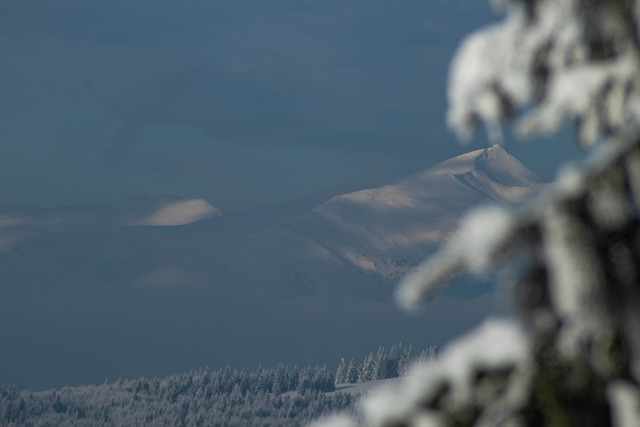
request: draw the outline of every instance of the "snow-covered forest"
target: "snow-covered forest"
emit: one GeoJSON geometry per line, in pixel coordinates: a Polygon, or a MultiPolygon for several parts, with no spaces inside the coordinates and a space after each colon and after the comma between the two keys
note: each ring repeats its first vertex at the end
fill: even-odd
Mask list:
{"type": "Polygon", "coordinates": [[[228,367],[214,371],[203,370],[181,374],[176,374],[160,379],[119,380],[101,385],[67,388],[42,392],[18,391],[11,388],[0,388],[0,424],[9,426],[30,425],[69,425],[88,426],[111,425],[161,425],[170,426],[189,425],[212,426],[296,426],[331,411],[348,408],[355,398],[349,394],[341,393],[325,394],[334,389],[334,374],[323,368],[292,370],[280,366],[275,369],[259,369],[253,372],[232,370],[228,367]],[[289,396],[282,394],[292,390],[300,391],[289,396]]]}
{"type": "MultiPolygon", "coordinates": [[[[254,371],[232,369],[228,366],[217,370],[202,369],[195,372],[175,374],[162,378],[120,379],[102,384],[36,392],[0,386],[0,425],[10,426],[29,425],[67,425],[90,426],[112,425],[219,426],[300,426],[328,413],[343,410],[351,411],[360,394],[359,388],[354,389],[345,385],[398,377],[407,371],[410,364],[416,361],[411,348],[398,344],[390,347],[388,352],[381,345],[375,353],[370,353],[359,363],[351,359],[347,364],[342,358],[335,373],[324,366],[290,368],[281,364],[274,368],[259,367],[254,371]]],[[[432,346],[419,353],[418,360],[433,361],[437,358],[437,346],[432,346]]]]}

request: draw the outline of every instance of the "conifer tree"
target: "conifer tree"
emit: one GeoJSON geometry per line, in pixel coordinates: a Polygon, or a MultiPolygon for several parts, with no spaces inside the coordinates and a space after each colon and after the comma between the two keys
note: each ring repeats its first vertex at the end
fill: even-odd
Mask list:
{"type": "Polygon", "coordinates": [[[438,357],[438,347],[434,345],[430,346],[426,349],[422,351],[419,358],[419,362],[424,363],[428,363],[436,361],[438,357]]]}
{"type": "Polygon", "coordinates": [[[387,359],[385,350],[383,346],[379,346],[374,360],[373,367],[373,379],[378,380],[387,378],[387,359]]]}
{"type": "Polygon", "coordinates": [[[301,394],[305,394],[308,390],[312,389],[313,379],[310,369],[304,367],[300,372],[297,385],[296,386],[296,391],[301,394]]]}
{"type": "Polygon", "coordinates": [[[274,372],[274,376],[272,390],[274,394],[278,395],[288,390],[289,386],[284,366],[279,363],[274,372]]]}
{"type": "Polygon", "coordinates": [[[374,361],[373,353],[369,353],[364,359],[359,371],[358,378],[357,382],[364,382],[369,381],[373,379],[374,361]]]}
{"type": "Polygon", "coordinates": [[[350,384],[355,384],[358,380],[358,376],[359,372],[357,368],[353,358],[349,360],[349,362],[346,373],[346,382],[350,384]]]}
{"type": "Polygon", "coordinates": [[[347,366],[345,361],[344,358],[341,358],[335,374],[335,385],[339,384],[346,383],[347,375],[347,366]]]}
{"type": "Polygon", "coordinates": [[[398,362],[397,368],[398,376],[404,376],[407,372],[407,371],[411,364],[413,354],[412,351],[412,346],[401,348],[400,355],[398,362]]]}

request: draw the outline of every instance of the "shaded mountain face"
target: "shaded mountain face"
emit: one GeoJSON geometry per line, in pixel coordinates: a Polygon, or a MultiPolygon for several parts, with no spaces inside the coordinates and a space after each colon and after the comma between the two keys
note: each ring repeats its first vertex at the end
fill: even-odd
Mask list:
{"type": "Polygon", "coordinates": [[[13,326],[0,329],[4,351],[0,353],[0,380],[34,388],[103,381],[105,377],[157,375],[204,366],[231,365],[253,367],[260,363],[321,364],[397,341],[426,345],[440,343],[468,328],[488,313],[495,312],[494,295],[483,288],[446,295],[435,302],[419,320],[399,312],[390,300],[394,282],[450,236],[463,212],[476,205],[489,202],[516,205],[532,195],[544,185],[538,177],[498,146],[460,156],[385,186],[346,193],[313,196],[270,208],[225,216],[204,200],[167,198],[93,208],[66,208],[35,212],[9,212],[0,214],[0,236],[6,243],[0,250],[0,324],[13,326]],[[20,238],[12,240],[6,237],[21,232],[20,238]],[[449,313],[459,313],[452,321],[449,313]]]}

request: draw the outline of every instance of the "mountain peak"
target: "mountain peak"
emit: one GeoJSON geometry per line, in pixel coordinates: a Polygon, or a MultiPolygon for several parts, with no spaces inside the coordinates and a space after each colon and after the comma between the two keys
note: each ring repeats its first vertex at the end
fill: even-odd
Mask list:
{"type": "Polygon", "coordinates": [[[539,176],[530,170],[498,144],[495,144],[489,147],[472,151],[452,158],[436,165],[435,166],[417,174],[418,175],[437,173],[451,173],[455,175],[460,175],[476,170],[488,175],[493,179],[504,185],[518,187],[541,183],[544,182],[539,176]]]}
{"type": "Polygon", "coordinates": [[[497,144],[485,149],[476,157],[474,167],[479,171],[490,177],[497,182],[503,185],[513,187],[525,187],[544,182],[540,177],[525,166],[520,161],[510,154],[500,145],[497,144]]]}
{"type": "MultiPolygon", "coordinates": [[[[429,245],[437,245],[456,229],[457,219],[469,208],[487,202],[517,205],[537,192],[541,182],[540,178],[502,148],[497,145],[463,154],[441,163],[434,167],[381,187],[340,195],[314,209],[314,213],[323,220],[313,227],[334,227],[338,234],[327,231],[320,233],[314,232],[313,238],[319,241],[333,253],[362,268],[365,259],[371,261],[366,264],[379,271],[391,252],[410,254],[429,245]],[[328,241],[333,234],[341,236],[339,241],[328,241]]],[[[397,271],[396,267],[389,265],[390,271],[397,271]]]]}
{"type": "Polygon", "coordinates": [[[497,157],[506,155],[511,157],[511,155],[504,150],[500,144],[495,144],[485,149],[484,149],[482,154],[483,156],[492,157],[497,157]]]}

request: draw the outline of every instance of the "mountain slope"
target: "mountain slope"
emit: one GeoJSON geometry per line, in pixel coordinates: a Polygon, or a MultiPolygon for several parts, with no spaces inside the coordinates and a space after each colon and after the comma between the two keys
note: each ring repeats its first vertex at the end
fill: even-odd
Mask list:
{"type": "Polygon", "coordinates": [[[427,253],[442,243],[456,228],[457,222],[467,209],[483,203],[518,204],[535,194],[543,184],[542,180],[499,146],[495,145],[487,149],[479,150],[459,156],[397,182],[383,187],[363,190],[335,197],[322,205],[288,223],[289,228],[321,245],[339,258],[362,269],[372,271],[386,277],[394,277],[405,272],[427,253]]]}

